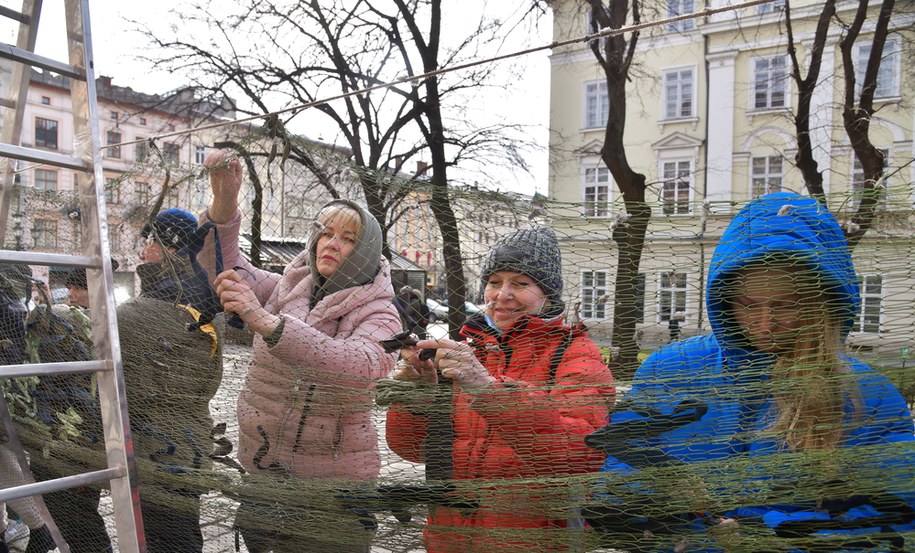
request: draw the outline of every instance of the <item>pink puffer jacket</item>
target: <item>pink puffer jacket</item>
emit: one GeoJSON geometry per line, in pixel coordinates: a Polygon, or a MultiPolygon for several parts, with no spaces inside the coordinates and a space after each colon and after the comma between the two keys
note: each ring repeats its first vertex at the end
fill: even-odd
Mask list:
{"type": "MultiPolygon", "coordinates": [[[[381,268],[373,282],[329,294],[309,308],[312,292],[312,275],[307,263],[307,249],[290,262],[281,275],[256,269],[240,256],[238,248],[240,217],[239,212],[234,219],[218,227],[225,267],[239,267],[264,307],[271,313],[285,316],[285,325],[279,340],[272,348],[259,335],[255,335],[252,359],[244,387],[238,400],[239,460],[250,472],[280,471],[297,478],[342,478],[371,479],[377,477],[381,465],[376,431],[371,419],[372,390],[377,380],[390,374],[396,355],[385,354],[378,341],[400,332],[401,323],[394,304],[389,264],[382,257],[381,268]]],[[[214,276],[214,241],[211,234],[197,259],[214,276]]]]}

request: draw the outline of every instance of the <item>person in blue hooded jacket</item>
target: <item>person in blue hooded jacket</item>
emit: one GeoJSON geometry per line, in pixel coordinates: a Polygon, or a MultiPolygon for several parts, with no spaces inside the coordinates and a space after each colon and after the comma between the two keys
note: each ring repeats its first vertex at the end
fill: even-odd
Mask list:
{"type": "Polygon", "coordinates": [[[605,428],[590,435],[585,442],[608,453],[591,523],[605,531],[605,544],[630,537],[629,551],[902,551],[915,547],[913,507],[915,503],[915,441],[912,417],[899,391],[882,374],[843,353],[843,343],[859,311],[859,291],[849,249],[837,220],[813,199],[791,193],[776,193],[751,201],[734,217],[717,246],[709,270],[706,303],[713,333],[662,347],[642,363],[631,388],[605,428]]]}

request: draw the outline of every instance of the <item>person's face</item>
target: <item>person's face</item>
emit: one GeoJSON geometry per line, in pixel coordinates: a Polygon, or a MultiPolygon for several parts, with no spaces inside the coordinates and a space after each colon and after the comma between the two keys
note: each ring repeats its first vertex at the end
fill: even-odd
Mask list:
{"type": "Polygon", "coordinates": [[[730,305],[735,321],[750,344],[756,349],[775,354],[784,353],[794,348],[806,319],[800,311],[800,296],[797,283],[798,274],[779,269],[769,268],[756,268],[743,271],[737,277],[730,305]]]}
{"type": "Polygon", "coordinates": [[[89,308],[89,293],[87,289],[72,285],[68,286],[68,304],[71,306],[85,308],[89,308]]]}
{"type": "Polygon", "coordinates": [[[484,299],[486,303],[486,311],[498,329],[503,330],[508,328],[520,318],[525,315],[536,315],[542,311],[548,300],[542,288],[529,276],[514,271],[497,271],[490,275],[484,290],[484,299]]]}
{"type": "Polygon", "coordinates": [[[317,241],[315,255],[317,272],[326,278],[330,277],[348,257],[354,251],[361,227],[354,217],[345,215],[346,211],[339,211],[322,221],[323,229],[317,241]]]}
{"type": "Polygon", "coordinates": [[[165,256],[164,250],[160,244],[155,240],[147,240],[144,245],[140,253],[140,260],[145,263],[160,263],[164,260],[165,256]]]}

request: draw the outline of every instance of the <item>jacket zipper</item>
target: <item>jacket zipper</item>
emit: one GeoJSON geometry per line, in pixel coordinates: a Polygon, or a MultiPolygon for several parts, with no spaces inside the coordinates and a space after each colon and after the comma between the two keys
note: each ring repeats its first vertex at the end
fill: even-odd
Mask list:
{"type": "Polygon", "coordinates": [[[316,386],[315,384],[310,384],[302,408],[302,413],[298,425],[292,450],[293,453],[296,453],[300,444],[301,435],[303,431],[306,419],[308,415],[316,386]]]}

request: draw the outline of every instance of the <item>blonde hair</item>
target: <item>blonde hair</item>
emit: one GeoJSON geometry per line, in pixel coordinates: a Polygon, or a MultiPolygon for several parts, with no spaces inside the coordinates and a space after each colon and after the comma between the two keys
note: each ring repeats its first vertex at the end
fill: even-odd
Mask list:
{"type": "Polygon", "coordinates": [[[332,220],[338,220],[343,224],[354,223],[357,229],[356,234],[361,235],[363,227],[362,217],[358,210],[345,204],[339,203],[333,203],[322,208],[316,217],[315,221],[323,225],[332,220]]]}
{"type": "Polygon", "coordinates": [[[829,451],[837,448],[843,435],[846,399],[851,396],[856,409],[860,404],[847,376],[850,372],[848,364],[841,358],[843,333],[839,299],[825,288],[820,277],[808,268],[793,263],[766,267],[783,271],[792,276],[798,294],[797,315],[802,322],[794,347],[779,355],[772,368],[770,383],[774,391],[776,411],[774,420],[770,427],[788,449],[795,451],[829,451]]]}

